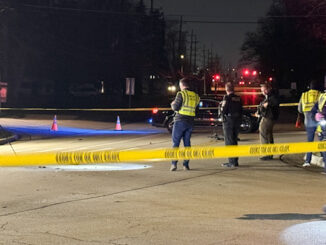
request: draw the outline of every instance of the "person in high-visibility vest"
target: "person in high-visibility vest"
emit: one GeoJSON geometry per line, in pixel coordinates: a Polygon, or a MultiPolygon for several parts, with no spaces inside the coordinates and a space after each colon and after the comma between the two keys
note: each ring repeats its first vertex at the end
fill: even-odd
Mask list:
{"type": "MultiPolygon", "coordinates": [[[[196,82],[192,77],[187,77],[180,80],[179,85],[180,89],[171,105],[172,110],[176,112],[174,119],[174,123],[172,133],[173,147],[179,147],[182,138],[185,147],[190,147],[191,143],[190,141],[193,128],[194,120],[196,113],[197,108],[200,100],[198,94],[190,90],[191,85],[196,82]]],[[[189,160],[183,160],[183,170],[190,170],[189,165],[189,160]]],[[[177,161],[172,161],[170,171],[177,171],[177,161]]]]}
{"type": "MultiPolygon", "coordinates": [[[[304,121],[306,131],[307,135],[307,141],[309,142],[313,142],[314,140],[315,133],[317,128],[317,121],[312,116],[312,115],[311,111],[314,106],[318,100],[319,97],[321,93],[318,89],[318,86],[317,81],[313,80],[310,84],[310,90],[306,91],[307,92],[302,93],[298,106],[298,111],[299,113],[303,113],[305,118],[304,121]]],[[[305,161],[302,166],[305,167],[309,167],[311,161],[312,155],[311,151],[306,154],[306,157],[305,161]]]]}
{"type": "MultiPolygon", "coordinates": [[[[320,141],[326,141],[326,93],[321,93],[316,104],[314,106],[311,111],[311,117],[313,117],[318,123],[317,129],[318,135],[320,141]]],[[[324,170],[322,173],[322,174],[326,174],[326,152],[321,152],[323,158],[324,166],[324,170]]]]}

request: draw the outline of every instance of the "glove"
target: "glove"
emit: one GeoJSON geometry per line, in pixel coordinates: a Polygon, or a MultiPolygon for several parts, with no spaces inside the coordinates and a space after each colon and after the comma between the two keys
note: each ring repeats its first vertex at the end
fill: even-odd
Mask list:
{"type": "Polygon", "coordinates": [[[323,119],[324,119],[324,115],[321,113],[316,113],[315,115],[315,119],[318,123],[319,122],[323,119]]]}

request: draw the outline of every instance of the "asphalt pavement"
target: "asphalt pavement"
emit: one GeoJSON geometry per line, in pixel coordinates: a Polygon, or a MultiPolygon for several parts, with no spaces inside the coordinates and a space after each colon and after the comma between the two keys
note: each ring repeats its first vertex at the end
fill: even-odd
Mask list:
{"type": "MultiPolygon", "coordinates": [[[[236,169],[225,169],[220,166],[227,159],[195,160],[190,162],[191,172],[179,169],[175,172],[169,172],[170,161],[138,163],[128,163],[139,169],[127,169],[97,171],[89,169],[84,171],[68,170],[43,166],[32,167],[0,168],[0,244],[167,244],[218,244],[235,245],[270,244],[299,245],[303,244],[316,245],[325,245],[325,229],[326,217],[322,207],[326,204],[325,183],[325,176],[319,174],[320,168],[313,171],[299,167],[304,155],[295,155],[297,165],[286,162],[284,158],[263,162],[256,157],[240,158],[240,167],[236,169]]],[[[142,131],[142,134],[121,134],[64,136],[60,137],[38,136],[31,135],[31,140],[21,139],[12,143],[17,153],[62,150],[84,151],[117,149],[122,150],[171,147],[171,135],[164,129],[156,129],[147,124],[125,124],[122,120],[122,129],[127,130],[142,131]],[[158,130],[155,134],[147,131],[158,130]]],[[[111,131],[115,129],[115,122],[104,122],[58,117],[58,128],[72,128],[111,131]]],[[[303,129],[295,129],[292,122],[275,125],[275,142],[302,142],[306,138],[303,129]]],[[[1,119],[4,126],[13,128],[36,127],[50,129],[53,119],[49,117],[41,119],[26,118],[20,119],[1,119]]],[[[197,131],[193,134],[192,145],[212,145],[217,146],[225,144],[210,137],[211,131],[197,131]]],[[[240,144],[258,144],[258,133],[240,135],[240,144]]],[[[1,153],[9,153],[11,148],[3,144],[0,149],[1,153]]]]}

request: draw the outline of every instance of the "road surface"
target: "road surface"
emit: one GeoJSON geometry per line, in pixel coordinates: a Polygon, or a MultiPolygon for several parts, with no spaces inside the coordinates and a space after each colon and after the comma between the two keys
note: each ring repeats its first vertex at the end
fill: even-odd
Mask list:
{"type": "MultiPolygon", "coordinates": [[[[300,236],[307,238],[311,232],[310,227],[319,227],[313,231],[315,241],[308,239],[313,244],[326,244],[319,240],[325,232],[325,215],[322,209],[326,202],[325,177],[317,171],[311,171],[284,163],[277,158],[272,161],[262,162],[255,158],[240,158],[240,167],[236,169],[225,169],[220,166],[227,159],[213,160],[198,160],[190,162],[191,171],[169,171],[169,162],[149,162],[134,165],[147,166],[138,170],[112,171],[66,171],[48,168],[28,167],[0,168],[0,244],[242,244],[303,244],[300,236]]],[[[145,124],[122,125],[124,130],[142,130],[143,134],[109,134],[105,135],[45,137],[33,135],[12,143],[13,148],[17,153],[58,151],[120,150],[171,147],[171,136],[164,130],[158,130],[145,124]]],[[[275,142],[297,142],[306,140],[303,131],[294,129],[292,124],[276,126],[275,142]]],[[[59,121],[59,128],[68,127],[108,130],[114,129],[114,123],[71,120],[59,121]]],[[[6,126],[19,127],[23,125],[42,126],[51,125],[51,120],[34,120],[2,119],[2,124],[6,126]]],[[[192,145],[223,145],[223,142],[210,138],[210,131],[194,132],[192,145]]],[[[258,144],[258,133],[241,135],[240,144],[258,144]]],[[[2,145],[0,149],[1,154],[13,152],[9,145],[2,145]]]]}

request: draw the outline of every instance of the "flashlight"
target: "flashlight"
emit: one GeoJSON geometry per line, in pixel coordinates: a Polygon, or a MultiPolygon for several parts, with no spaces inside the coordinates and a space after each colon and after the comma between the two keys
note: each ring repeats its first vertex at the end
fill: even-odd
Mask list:
{"type": "Polygon", "coordinates": [[[326,120],[324,119],[323,119],[319,122],[320,126],[325,127],[326,125],[326,120]]]}

